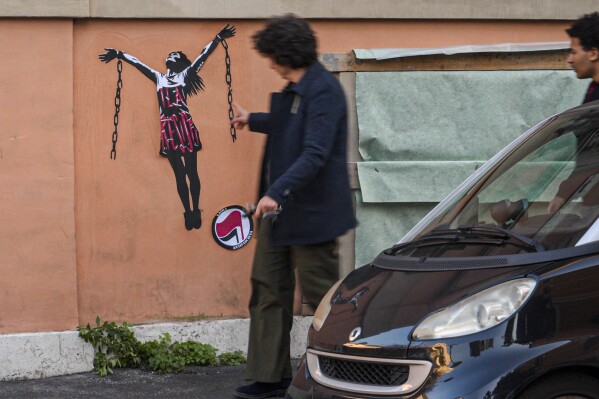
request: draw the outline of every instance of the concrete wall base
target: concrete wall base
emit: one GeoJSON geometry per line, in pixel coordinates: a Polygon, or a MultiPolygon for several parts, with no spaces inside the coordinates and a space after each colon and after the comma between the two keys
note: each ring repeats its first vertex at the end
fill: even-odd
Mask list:
{"type": "MultiPolygon", "coordinates": [[[[9,334],[0,335],[0,380],[13,380],[41,378],[92,371],[94,352],[92,346],[79,338],[77,330],[60,332],[9,334]]],[[[247,348],[249,329],[249,319],[227,319],[223,320],[205,320],[193,322],[149,324],[135,326],[131,328],[137,338],[143,342],[156,339],[164,332],[168,332],[174,341],[196,341],[214,346],[220,353],[239,350],[247,354],[247,348]]],[[[291,336],[291,358],[299,358],[305,351],[307,334],[312,318],[295,316],[291,336]]]]}

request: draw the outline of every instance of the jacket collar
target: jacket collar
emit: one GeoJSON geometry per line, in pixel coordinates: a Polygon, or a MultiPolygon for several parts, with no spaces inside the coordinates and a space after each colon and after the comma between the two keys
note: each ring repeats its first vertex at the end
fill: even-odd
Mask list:
{"type": "Polygon", "coordinates": [[[317,61],[315,61],[307,67],[304,75],[300,81],[296,84],[290,83],[285,87],[284,91],[290,90],[300,95],[304,95],[315,78],[324,67],[317,61]]]}

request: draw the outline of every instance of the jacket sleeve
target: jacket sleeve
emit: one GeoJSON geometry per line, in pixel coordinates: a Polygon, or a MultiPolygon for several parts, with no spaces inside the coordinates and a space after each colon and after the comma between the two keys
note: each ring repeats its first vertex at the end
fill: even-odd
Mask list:
{"type": "Polygon", "coordinates": [[[250,113],[248,123],[250,131],[264,133],[269,133],[270,129],[270,113],[250,113]]]}
{"type": "Polygon", "coordinates": [[[337,137],[341,120],[346,117],[345,104],[345,99],[341,91],[324,85],[308,98],[306,104],[303,145],[300,155],[284,174],[274,181],[266,194],[282,205],[289,196],[309,183],[316,177],[328,160],[337,137]]]}

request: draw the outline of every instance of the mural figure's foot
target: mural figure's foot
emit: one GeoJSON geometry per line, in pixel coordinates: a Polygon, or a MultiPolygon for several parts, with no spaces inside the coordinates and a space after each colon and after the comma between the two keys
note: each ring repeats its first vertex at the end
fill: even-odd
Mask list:
{"type": "Polygon", "coordinates": [[[184,215],[185,225],[186,230],[190,231],[191,230],[193,229],[194,225],[194,216],[192,212],[193,211],[186,211],[182,214],[184,215]]]}
{"type": "Polygon", "coordinates": [[[192,216],[193,224],[193,228],[198,229],[200,228],[202,223],[201,216],[201,211],[200,209],[196,209],[195,211],[194,209],[192,216]]]}

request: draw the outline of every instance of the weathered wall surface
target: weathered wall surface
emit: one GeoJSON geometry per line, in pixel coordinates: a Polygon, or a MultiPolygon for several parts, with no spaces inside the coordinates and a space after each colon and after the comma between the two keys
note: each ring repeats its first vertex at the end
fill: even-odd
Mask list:
{"type": "MultiPolygon", "coordinates": [[[[206,91],[188,99],[191,115],[199,128],[204,148],[198,155],[198,168],[202,185],[200,206],[203,210],[203,228],[189,232],[184,229],[182,211],[169,161],[158,156],[160,126],[155,85],[128,64],[123,64],[123,86],[116,160],[110,160],[117,72],[115,60],[106,66],[96,57],[106,46],[125,50],[155,69],[165,71],[164,60],[169,51],[182,50],[192,58],[227,22],[236,24],[237,36],[229,40],[232,63],[234,99],[251,110],[267,110],[269,92],[282,88],[283,83],[252,48],[250,35],[262,26],[259,20],[147,20],[107,19],[45,20],[0,20],[0,42],[5,50],[0,75],[6,94],[0,98],[3,116],[0,120],[0,237],[0,333],[63,330],[93,321],[97,314],[104,319],[137,323],[194,318],[246,316],[253,242],[238,251],[228,251],[216,245],[209,229],[213,216],[222,207],[254,200],[264,138],[241,130],[234,144],[229,136],[223,47],[214,51],[200,73],[206,84],[206,91]]],[[[488,21],[314,20],[321,52],[347,52],[354,48],[443,46],[465,44],[567,40],[564,22],[488,21]]]]}
{"type": "Polygon", "coordinates": [[[73,29],[71,20],[0,20],[0,46],[3,50],[0,66],[0,111],[0,267],[0,332],[20,332],[72,328],[78,322],[75,243],[75,214],[73,142],[73,97],[72,93],[73,71],[73,29]]]}

